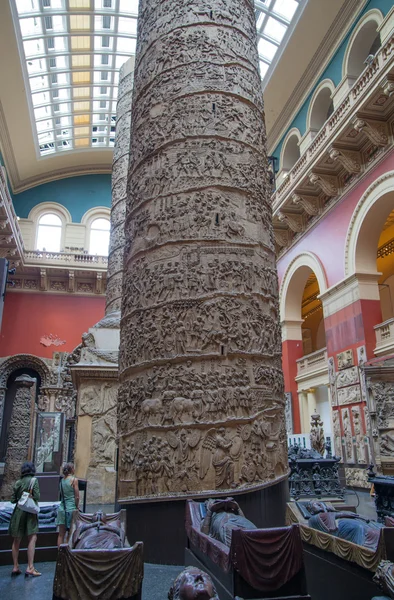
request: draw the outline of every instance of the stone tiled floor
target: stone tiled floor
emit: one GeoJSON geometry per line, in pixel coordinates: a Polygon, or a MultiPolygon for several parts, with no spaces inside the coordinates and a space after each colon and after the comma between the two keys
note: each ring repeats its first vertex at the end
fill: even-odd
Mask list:
{"type": "MultiPolygon", "coordinates": [[[[52,600],[52,590],[55,567],[55,562],[48,563],[36,563],[36,567],[42,574],[42,576],[34,579],[31,578],[27,579],[22,575],[15,578],[10,578],[11,566],[4,566],[0,567],[0,598],[3,600],[52,600]]],[[[145,564],[145,573],[143,587],[142,600],[161,600],[165,599],[173,581],[178,574],[185,567],[155,565],[145,564]]],[[[21,566],[22,571],[25,566],[21,566]]]]}

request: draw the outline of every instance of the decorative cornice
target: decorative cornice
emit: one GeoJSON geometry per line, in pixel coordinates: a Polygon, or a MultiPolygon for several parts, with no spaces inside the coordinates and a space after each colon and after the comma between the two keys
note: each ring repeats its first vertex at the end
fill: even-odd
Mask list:
{"type": "Polygon", "coordinates": [[[267,137],[268,153],[272,154],[283,136],[284,131],[290,127],[295,115],[300,109],[309,95],[312,87],[314,87],[332,58],[334,56],[353,23],[369,0],[346,0],[316,52],[299,81],[281,112],[279,117],[271,128],[267,137]]]}

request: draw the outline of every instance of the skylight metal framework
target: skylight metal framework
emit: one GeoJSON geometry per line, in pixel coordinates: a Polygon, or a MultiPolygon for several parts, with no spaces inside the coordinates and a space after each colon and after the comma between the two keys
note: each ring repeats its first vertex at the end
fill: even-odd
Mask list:
{"type": "MultiPolygon", "coordinates": [[[[26,89],[30,89],[28,96],[39,156],[44,157],[64,152],[107,148],[114,145],[116,124],[116,106],[120,66],[131,56],[135,54],[137,27],[138,0],[10,0],[26,84],[26,89]]],[[[285,44],[291,32],[291,24],[295,22],[307,0],[255,0],[261,75],[264,84],[268,79],[280,47],[285,44]]]]}

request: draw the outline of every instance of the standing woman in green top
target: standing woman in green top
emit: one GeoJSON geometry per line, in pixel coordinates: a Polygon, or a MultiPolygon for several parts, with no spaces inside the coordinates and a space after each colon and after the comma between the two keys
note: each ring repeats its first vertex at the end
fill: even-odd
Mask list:
{"type": "MultiPolygon", "coordinates": [[[[21,468],[21,477],[14,485],[11,500],[12,503],[16,503],[9,525],[9,533],[13,538],[12,552],[13,562],[13,569],[10,576],[16,576],[21,574],[18,561],[19,551],[21,539],[26,535],[28,540],[27,556],[28,560],[28,567],[25,573],[25,577],[36,577],[42,575],[34,567],[34,558],[38,527],[38,515],[25,512],[20,509],[17,504],[23,493],[29,491],[30,483],[36,472],[35,465],[31,462],[24,462],[21,468]]],[[[32,497],[37,504],[40,499],[40,493],[38,481],[36,478],[32,490],[32,497]]]]}
{"type": "Polygon", "coordinates": [[[63,544],[66,533],[69,533],[73,511],[77,510],[79,506],[79,492],[78,481],[74,474],[74,467],[73,463],[66,463],[63,468],[63,473],[64,477],[60,483],[60,498],[61,502],[58,511],[57,523],[59,527],[58,540],[58,547],[63,544]]]}

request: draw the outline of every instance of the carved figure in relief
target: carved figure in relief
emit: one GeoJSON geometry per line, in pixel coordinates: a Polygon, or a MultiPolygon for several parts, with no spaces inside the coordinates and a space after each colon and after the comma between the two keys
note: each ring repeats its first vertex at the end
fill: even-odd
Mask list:
{"type": "Polygon", "coordinates": [[[337,388],[342,387],[354,384],[359,381],[359,376],[358,367],[350,367],[352,368],[345,369],[339,372],[337,376],[337,388]]]}
{"type": "Polygon", "coordinates": [[[380,451],[381,455],[387,456],[391,456],[394,455],[394,436],[393,434],[388,432],[389,433],[385,433],[381,434],[380,447],[380,451]]]}
{"type": "Polygon", "coordinates": [[[334,438],[334,446],[335,456],[342,457],[341,433],[340,424],[340,418],[338,410],[333,410],[332,413],[333,430],[334,438]]]}
{"type": "Polygon", "coordinates": [[[345,443],[347,462],[354,462],[353,444],[352,439],[352,434],[350,420],[350,413],[348,409],[342,410],[342,418],[344,434],[345,439],[345,443]]]}
{"type": "Polygon", "coordinates": [[[355,406],[357,407],[352,407],[354,433],[356,444],[357,459],[359,463],[366,463],[365,448],[365,442],[363,432],[363,427],[361,417],[361,410],[359,406],[355,406]]]}
{"type": "Polygon", "coordinates": [[[215,468],[215,489],[231,487],[235,487],[234,474],[234,460],[239,457],[242,446],[242,442],[241,438],[237,438],[230,440],[226,438],[226,432],[225,428],[216,429],[212,428],[207,433],[202,444],[200,463],[200,478],[203,479],[207,473],[211,465],[215,468]]]}

